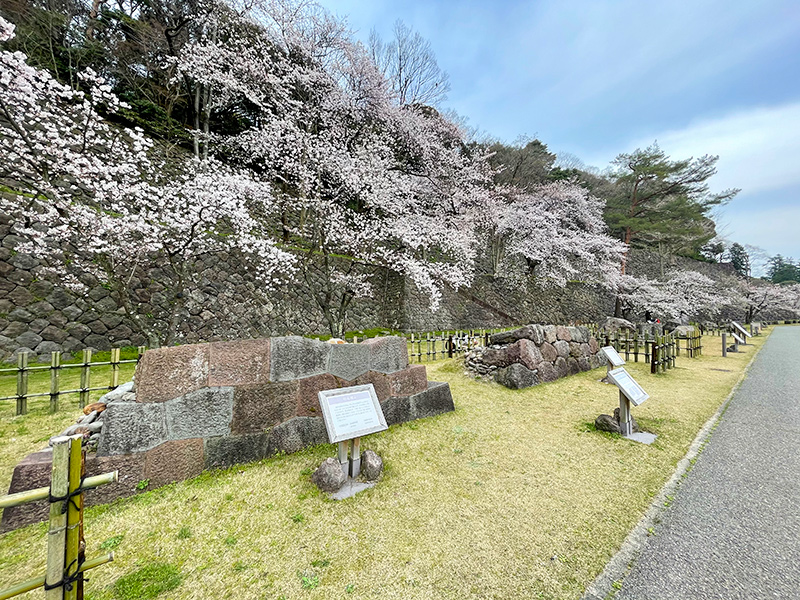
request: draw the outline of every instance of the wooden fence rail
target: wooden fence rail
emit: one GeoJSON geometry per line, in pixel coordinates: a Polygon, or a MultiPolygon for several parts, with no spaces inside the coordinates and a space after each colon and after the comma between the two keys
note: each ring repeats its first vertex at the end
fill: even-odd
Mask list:
{"type": "Polygon", "coordinates": [[[85,543],[83,525],[83,492],[104,484],[116,482],[118,478],[118,471],[84,479],[85,467],[85,454],[82,448],[82,435],[59,437],[53,440],[53,454],[50,486],[0,497],[0,508],[7,508],[49,498],[50,506],[49,528],[47,539],[47,563],[45,575],[34,578],[0,591],[0,600],[4,600],[44,586],[46,600],[83,600],[83,572],[113,560],[113,553],[89,560],[84,557],[85,543]]]}
{"type": "Polygon", "coordinates": [[[82,351],[82,358],[80,362],[72,364],[62,364],[62,352],[51,352],[50,365],[30,366],[28,353],[18,353],[17,368],[0,369],[0,375],[7,374],[16,374],[16,394],[12,396],[0,397],[0,401],[16,400],[16,415],[26,414],[28,410],[27,399],[47,396],[50,400],[50,413],[57,413],[60,396],[67,394],[79,394],[81,408],[89,403],[90,391],[111,390],[119,386],[120,365],[139,362],[146,348],[140,345],[136,359],[120,360],[120,348],[111,349],[110,361],[92,362],[92,349],[86,349],[82,351]],[[48,392],[28,393],[29,374],[48,370],[50,374],[50,388],[48,392]],[[68,369],[80,369],[80,387],[75,389],[61,389],[61,372],[68,369]],[[108,385],[91,387],[91,368],[100,366],[111,366],[108,385]]]}
{"type": "Polygon", "coordinates": [[[409,358],[411,362],[423,362],[423,357],[427,363],[439,359],[452,358],[463,354],[472,349],[490,345],[491,334],[506,330],[504,329],[482,329],[478,330],[459,330],[435,332],[411,333],[405,337],[410,345],[409,358]]]}

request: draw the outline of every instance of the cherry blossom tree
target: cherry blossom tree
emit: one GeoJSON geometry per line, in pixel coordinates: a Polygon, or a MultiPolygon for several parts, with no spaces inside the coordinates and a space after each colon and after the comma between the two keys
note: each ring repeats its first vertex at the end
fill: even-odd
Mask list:
{"type": "Polygon", "coordinates": [[[759,316],[764,315],[772,319],[792,319],[800,317],[800,284],[774,284],[753,280],[739,282],[738,293],[740,294],[741,304],[745,312],[745,322],[749,323],[759,316]]]}

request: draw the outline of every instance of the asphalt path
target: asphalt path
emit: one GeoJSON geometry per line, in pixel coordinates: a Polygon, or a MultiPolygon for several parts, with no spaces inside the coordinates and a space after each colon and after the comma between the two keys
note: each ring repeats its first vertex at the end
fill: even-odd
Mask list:
{"type": "Polygon", "coordinates": [[[648,537],[616,597],[620,600],[800,599],[800,327],[777,327],[764,345],[693,468],[677,491],[673,502],[664,512],[653,536],[648,537]]]}

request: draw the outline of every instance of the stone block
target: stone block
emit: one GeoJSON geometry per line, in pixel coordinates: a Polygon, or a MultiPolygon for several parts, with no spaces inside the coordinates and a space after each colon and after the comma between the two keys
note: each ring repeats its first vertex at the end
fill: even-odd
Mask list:
{"type": "Polygon", "coordinates": [[[554,367],[556,371],[558,378],[566,377],[569,373],[567,361],[563,356],[559,356],[554,363],[554,367]]]}
{"type": "Polygon", "coordinates": [[[540,362],[542,362],[543,357],[537,345],[533,341],[526,339],[521,339],[514,345],[518,347],[519,362],[529,369],[531,370],[535,370],[540,362]]]}
{"type": "Polygon", "coordinates": [[[581,344],[574,342],[569,343],[570,348],[569,355],[576,359],[584,355],[583,354],[581,348],[581,344]]]}
{"type": "Polygon", "coordinates": [[[592,356],[591,355],[591,351],[590,347],[588,343],[582,343],[580,344],[581,356],[586,357],[592,356]]]}
{"type": "Polygon", "coordinates": [[[277,452],[293,453],[303,448],[329,442],[327,433],[322,417],[295,417],[271,429],[268,439],[268,451],[270,455],[277,452]]]}
{"type": "Polygon", "coordinates": [[[167,440],[166,410],[164,404],[143,404],[136,402],[119,402],[108,405],[103,418],[104,426],[101,435],[98,451],[99,456],[126,454],[146,451],[162,443],[167,440]]]}
{"type": "Polygon", "coordinates": [[[562,340],[567,342],[572,341],[571,334],[569,328],[562,326],[556,326],[556,333],[558,340],[562,340]]]}
{"type": "Polygon", "coordinates": [[[74,322],[68,322],[65,328],[68,334],[76,339],[81,340],[91,333],[91,330],[85,325],[80,323],[74,322]]]}
{"type": "MultiPolygon", "coordinates": [[[[43,451],[30,454],[17,464],[13,471],[8,492],[10,494],[37,488],[49,486],[52,461],[52,451],[43,451]]],[[[45,520],[49,513],[49,503],[43,500],[14,507],[3,509],[0,525],[0,532],[6,532],[31,523],[45,520]]]]}
{"type": "Polygon", "coordinates": [[[30,348],[34,348],[43,341],[43,338],[37,334],[36,334],[31,331],[27,331],[17,336],[15,340],[20,346],[24,346],[30,348]]]}
{"type": "Polygon", "coordinates": [[[545,342],[544,326],[537,324],[533,324],[528,326],[530,334],[528,338],[532,341],[538,346],[545,342]]]}
{"type": "Polygon", "coordinates": [[[268,432],[254,434],[222,436],[204,440],[204,468],[221,468],[237,464],[243,464],[258,461],[268,456],[268,432]]]}
{"type": "MultiPolygon", "coordinates": [[[[379,401],[382,402],[391,396],[392,396],[392,388],[390,379],[388,374],[376,371],[370,371],[346,385],[362,385],[372,383],[379,401]]],[[[339,387],[345,387],[341,383],[339,387]]]]}
{"type": "Polygon", "coordinates": [[[144,479],[149,480],[148,490],[178,481],[182,481],[199,475],[204,467],[204,444],[202,438],[193,438],[166,442],[146,452],[144,464],[144,479]]]}
{"type": "Polygon", "coordinates": [[[481,361],[487,365],[501,367],[505,367],[513,363],[516,357],[510,355],[509,347],[499,348],[500,349],[490,348],[485,349],[481,356],[481,361]]]}
{"type": "Polygon", "coordinates": [[[578,358],[578,365],[581,371],[586,371],[591,370],[592,367],[588,358],[584,356],[578,358]]]}
{"type": "Polygon", "coordinates": [[[208,380],[209,358],[209,344],[198,344],[147,350],[136,368],[137,402],[151,403],[162,402],[179,397],[206,386],[208,380]]]}
{"type": "Polygon", "coordinates": [[[574,375],[580,372],[580,367],[576,358],[570,357],[567,361],[568,375],[574,375]]]}
{"type": "Polygon", "coordinates": [[[327,373],[297,380],[298,391],[296,397],[296,402],[291,414],[285,418],[296,416],[322,417],[321,409],[318,397],[318,392],[342,387],[340,381],[332,375],[327,373]]]}
{"type": "Polygon", "coordinates": [[[49,325],[40,332],[40,334],[45,341],[51,341],[59,344],[66,340],[69,335],[67,332],[52,325],[49,325]]]}
{"type": "Polygon", "coordinates": [[[376,481],[380,476],[383,470],[383,462],[380,456],[372,450],[367,450],[363,452],[361,460],[361,471],[364,478],[368,481],[376,481]]]}
{"type": "Polygon", "coordinates": [[[3,331],[3,335],[9,338],[15,338],[20,335],[24,334],[28,329],[26,323],[18,321],[11,321],[3,331]]]}
{"type": "Polygon", "coordinates": [[[589,341],[589,345],[590,351],[592,355],[596,354],[599,350],[599,345],[597,341],[594,337],[590,337],[589,341]]]}
{"type": "Polygon", "coordinates": [[[558,355],[558,354],[555,348],[552,344],[548,342],[544,342],[540,348],[540,352],[543,360],[551,363],[555,361],[558,355]]]}
{"type": "Polygon", "coordinates": [[[559,340],[553,344],[558,356],[565,358],[569,357],[570,351],[570,346],[568,341],[559,340]]]}
{"type": "Polygon", "coordinates": [[[295,416],[298,403],[298,381],[288,381],[284,382],[263,383],[235,386],[234,391],[233,416],[231,426],[232,434],[246,434],[263,433],[282,422],[295,416]]]}
{"type": "Polygon", "coordinates": [[[554,365],[548,362],[541,362],[538,368],[538,373],[539,379],[543,382],[550,382],[555,380],[558,378],[558,374],[554,365]]]}
{"type": "Polygon", "coordinates": [[[567,328],[570,331],[571,342],[584,343],[588,342],[588,331],[586,328],[582,328],[571,326],[567,328]]]}
{"type": "Polygon", "coordinates": [[[399,371],[386,375],[389,382],[391,395],[396,396],[409,396],[427,389],[427,378],[426,367],[423,365],[413,365],[401,371],[399,371]]]}
{"type": "Polygon", "coordinates": [[[388,426],[413,420],[411,408],[411,401],[409,396],[392,396],[380,404],[386,421],[388,426]]]}
{"type": "Polygon", "coordinates": [[[270,338],[262,339],[242,340],[227,342],[215,342],[210,345],[209,360],[208,386],[234,386],[265,383],[270,380],[270,338]]]}
{"type": "Polygon", "coordinates": [[[333,344],[330,349],[328,360],[327,372],[336,377],[346,380],[352,380],[364,374],[370,370],[370,346],[362,344],[333,344]]]}
{"type": "Polygon", "coordinates": [[[347,480],[347,476],[342,469],[338,459],[328,457],[325,459],[312,475],[312,481],[322,492],[331,493],[338,491],[347,480]]]}
{"type": "Polygon", "coordinates": [[[146,455],[142,453],[111,456],[99,456],[95,454],[89,454],[86,463],[86,471],[88,476],[98,475],[118,470],[118,481],[111,484],[104,485],[87,492],[85,496],[87,505],[94,505],[107,503],[118,498],[131,496],[138,492],[137,485],[146,478],[144,474],[144,468],[146,455]]]}
{"type": "Polygon", "coordinates": [[[43,329],[49,325],[49,323],[46,319],[38,318],[32,321],[29,325],[29,330],[37,334],[41,333],[43,329]]]}
{"type": "MultiPolygon", "coordinates": [[[[231,431],[234,391],[232,387],[208,387],[188,393],[164,403],[166,414],[167,435],[169,440],[181,440],[191,438],[202,438],[228,435],[231,431]]],[[[137,389],[137,399],[139,393],[137,389]]]]}
{"type": "Polygon", "coordinates": [[[536,371],[530,369],[524,365],[519,363],[515,363],[507,367],[499,369],[495,372],[495,378],[496,382],[510,389],[522,389],[538,385],[540,381],[537,375],[536,371]]]}
{"type": "Polygon", "coordinates": [[[87,346],[99,351],[107,351],[112,348],[111,344],[107,338],[103,335],[93,333],[88,335],[84,338],[84,342],[87,346]]]}
{"type": "Polygon", "coordinates": [[[369,369],[381,373],[390,373],[404,369],[409,365],[407,341],[404,338],[395,336],[366,339],[361,345],[368,347],[370,352],[369,361],[369,369]]]}
{"type": "Polygon", "coordinates": [[[270,381],[284,381],[317,375],[327,372],[328,358],[333,345],[315,340],[295,336],[271,338],[270,381]]]}

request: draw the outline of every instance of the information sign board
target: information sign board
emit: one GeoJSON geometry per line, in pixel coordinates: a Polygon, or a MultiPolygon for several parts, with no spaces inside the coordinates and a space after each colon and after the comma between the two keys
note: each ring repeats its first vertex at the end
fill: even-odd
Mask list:
{"type": "Polygon", "coordinates": [[[608,372],[607,376],[620,390],[634,406],[638,406],[648,399],[649,396],[624,368],[625,367],[621,367],[608,372]]]}
{"type": "Polygon", "coordinates": [[[746,345],[746,344],[745,340],[734,332],[732,332],[732,335],[737,343],[739,344],[746,345]]]}
{"type": "Polygon", "coordinates": [[[622,358],[613,346],[608,346],[600,348],[608,362],[614,367],[620,367],[627,363],[622,358]]]}
{"type": "Polygon", "coordinates": [[[752,337],[750,333],[744,329],[741,325],[734,321],[731,321],[732,325],[738,329],[745,337],[752,337]]]}
{"type": "Polygon", "coordinates": [[[339,442],[356,438],[387,429],[387,424],[372,383],[358,386],[321,391],[318,395],[328,436],[331,443],[339,442]]]}

